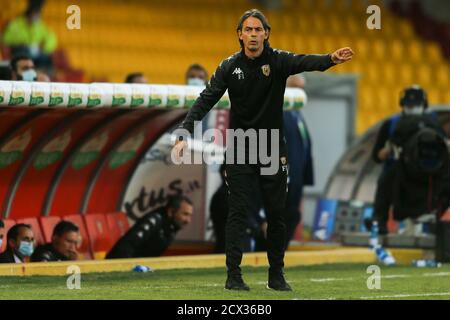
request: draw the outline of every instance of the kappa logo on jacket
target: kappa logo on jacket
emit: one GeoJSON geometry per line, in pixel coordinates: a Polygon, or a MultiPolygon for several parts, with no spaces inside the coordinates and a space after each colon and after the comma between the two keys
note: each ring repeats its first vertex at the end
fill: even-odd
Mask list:
{"type": "Polygon", "coordinates": [[[243,71],[239,68],[237,68],[239,67],[235,68],[232,74],[236,74],[238,76],[238,80],[244,79],[244,75],[243,71]]]}

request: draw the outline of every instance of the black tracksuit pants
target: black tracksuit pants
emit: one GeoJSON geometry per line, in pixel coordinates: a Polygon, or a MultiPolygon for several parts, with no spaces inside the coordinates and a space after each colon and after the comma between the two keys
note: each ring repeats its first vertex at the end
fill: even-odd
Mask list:
{"type": "Polygon", "coordinates": [[[274,273],[281,272],[284,266],[284,259],[286,232],[286,228],[284,219],[285,215],[287,192],[287,183],[288,171],[287,160],[282,164],[280,159],[279,168],[276,174],[272,175],[261,175],[260,170],[260,165],[254,164],[226,164],[226,179],[229,189],[229,214],[227,219],[226,232],[226,264],[229,275],[239,275],[241,272],[240,266],[243,252],[243,241],[245,238],[245,230],[247,225],[249,209],[256,193],[255,186],[259,186],[263,201],[268,225],[267,234],[267,253],[270,266],[269,272],[274,273]]]}
{"type": "Polygon", "coordinates": [[[376,195],[375,193],[374,213],[375,219],[378,221],[380,234],[387,234],[387,224],[389,217],[389,213],[390,209],[393,204],[394,189],[395,177],[395,166],[393,165],[384,169],[379,178],[377,184],[376,195]]]}

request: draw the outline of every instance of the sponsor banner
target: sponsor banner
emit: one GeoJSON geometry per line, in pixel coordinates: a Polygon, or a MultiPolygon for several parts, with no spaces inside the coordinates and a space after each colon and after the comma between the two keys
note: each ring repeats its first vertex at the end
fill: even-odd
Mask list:
{"type": "MultiPolygon", "coordinates": [[[[89,84],[15,81],[0,81],[0,105],[17,106],[64,107],[85,107],[89,108],[108,107],[120,108],[153,107],[180,108],[190,108],[205,87],[176,85],[158,85],[110,83],[93,83],[89,84]]],[[[285,92],[284,109],[289,110],[302,108],[307,102],[306,94],[302,89],[294,88],[287,88],[285,92]]],[[[231,105],[227,90],[215,107],[221,109],[229,109],[231,105]]]]}

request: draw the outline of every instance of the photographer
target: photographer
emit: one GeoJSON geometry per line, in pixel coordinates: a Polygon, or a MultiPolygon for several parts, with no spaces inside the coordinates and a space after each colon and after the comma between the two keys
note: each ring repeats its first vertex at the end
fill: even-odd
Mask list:
{"type": "MultiPolygon", "coordinates": [[[[402,113],[391,117],[382,124],[372,153],[373,160],[378,163],[384,163],[382,172],[378,180],[374,208],[374,218],[378,221],[380,234],[387,234],[387,222],[391,205],[394,205],[394,218],[398,220],[419,215],[431,210],[439,200],[439,188],[443,188],[441,179],[432,179],[447,171],[449,145],[442,128],[439,124],[436,113],[427,113],[428,104],[426,92],[420,86],[412,86],[405,89],[402,93],[400,101],[402,113]],[[432,195],[431,190],[435,191],[432,195]]],[[[366,225],[370,230],[370,222],[366,220],[366,225]]]]}

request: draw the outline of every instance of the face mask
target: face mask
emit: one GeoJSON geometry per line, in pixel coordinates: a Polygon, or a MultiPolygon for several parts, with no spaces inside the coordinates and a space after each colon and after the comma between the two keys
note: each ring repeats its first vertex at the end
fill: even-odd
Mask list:
{"type": "Polygon", "coordinates": [[[420,106],[415,106],[411,108],[404,108],[404,111],[403,111],[405,115],[420,115],[424,113],[424,107],[420,106]]]}
{"type": "Polygon", "coordinates": [[[35,81],[37,76],[37,74],[35,70],[34,69],[30,69],[23,72],[22,75],[19,75],[19,79],[25,81],[35,81]]]}
{"type": "Polygon", "coordinates": [[[1,248],[3,243],[3,239],[0,239],[0,248],[1,248]]]}
{"type": "Polygon", "coordinates": [[[197,78],[188,78],[187,83],[188,85],[195,86],[203,86],[205,85],[205,81],[203,79],[197,78]]]}
{"type": "Polygon", "coordinates": [[[32,255],[34,250],[32,242],[22,241],[21,242],[19,248],[19,252],[23,255],[28,257],[32,255]]]}

